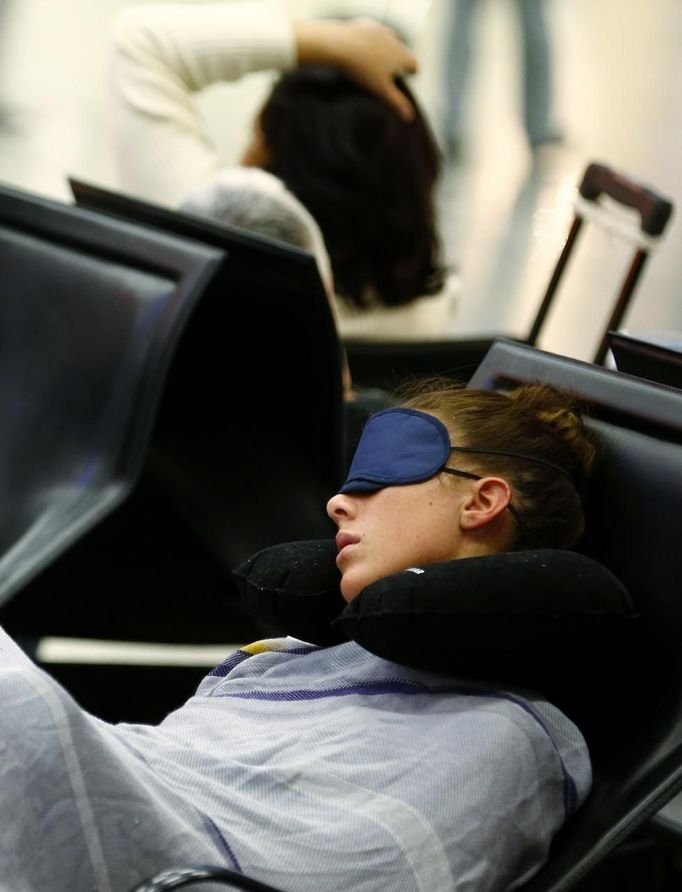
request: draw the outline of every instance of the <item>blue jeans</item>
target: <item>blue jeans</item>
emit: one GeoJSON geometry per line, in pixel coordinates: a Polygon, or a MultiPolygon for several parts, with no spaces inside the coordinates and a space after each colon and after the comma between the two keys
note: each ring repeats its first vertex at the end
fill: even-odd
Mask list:
{"type": "MultiPolygon", "coordinates": [[[[553,86],[551,52],[544,7],[545,0],[513,0],[518,14],[523,48],[522,74],[523,96],[523,123],[530,145],[536,145],[558,137],[551,120],[551,107],[553,86]]],[[[444,129],[446,140],[456,144],[461,140],[463,100],[471,59],[471,35],[473,15],[479,0],[453,0],[453,7],[447,27],[447,47],[445,55],[445,84],[449,107],[448,116],[444,129]]]]}

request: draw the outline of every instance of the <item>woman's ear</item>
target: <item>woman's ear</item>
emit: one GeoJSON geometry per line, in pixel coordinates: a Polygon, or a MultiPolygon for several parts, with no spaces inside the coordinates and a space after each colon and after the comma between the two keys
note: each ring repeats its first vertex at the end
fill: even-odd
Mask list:
{"type": "Polygon", "coordinates": [[[494,520],[504,511],[511,500],[511,491],[509,485],[504,479],[497,477],[483,477],[472,486],[469,496],[461,508],[460,521],[463,529],[469,530],[480,529],[494,520]]]}

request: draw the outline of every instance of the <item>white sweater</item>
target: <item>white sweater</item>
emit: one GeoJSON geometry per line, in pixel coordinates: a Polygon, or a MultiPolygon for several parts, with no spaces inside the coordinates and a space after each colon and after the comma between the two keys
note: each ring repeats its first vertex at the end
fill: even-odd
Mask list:
{"type": "Polygon", "coordinates": [[[210,141],[192,95],[217,82],[236,80],[250,72],[270,69],[283,70],[296,64],[296,51],[292,24],[278,2],[247,2],[199,4],[161,4],[125,7],[116,18],[113,35],[113,113],[115,162],[121,187],[149,200],[172,206],[225,165],[210,141]]]}
{"type": "MultiPolygon", "coordinates": [[[[118,15],[114,24],[112,69],[113,85],[112,111],[115,165],[121,189],[162,205],[177,206],[186,195],[226,165],[210,139],[195,103],[194,94],[216,82],[236,80],[250,72],[288,69],[296,64],[296,47],[292,23],[282,4],[273,0],[250,0],[243,2],[196,4],[172,3],[125,7],[118,15]]],[[[451,337],[460,280],[451,275],[440,294],[420,298],[404,307],[355,310],[339,298],[336,302],[340,335],[371,340],[425,340],[451,337]]]]}

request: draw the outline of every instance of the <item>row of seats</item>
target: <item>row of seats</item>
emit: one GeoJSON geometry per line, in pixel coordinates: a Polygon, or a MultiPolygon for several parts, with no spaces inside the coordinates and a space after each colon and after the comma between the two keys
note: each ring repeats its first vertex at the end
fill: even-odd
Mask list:
{"type": "MultiPolygon", "coordinates": [[[[229,571],[259,549],[289,539],[330,536],[333,528],[324,507],[343,479],[345,452],[340,349],[329,304],[311,255],[262,237],[125,199],[106,212],[59,203],[4,187],[0,192],[0,266],[3,272],[0,330],[5,347],[0,354],[3,501],[0,525],[0,622],[31,651],[44,636],[200,644],[255,640],[269,631],[242,609],[229,571]]],[[[105,679],[66,662],[55,670],[83,704],[112,719],[155,720],[193,690],[200,670],[189,671],[183,683],[153,706],[139,699],[139,685],[101,667],[105,679]]]]}
{"type": "MultiPolygon", "coordinates": [[[[2,268],[0,409],[6,434],[0,460],[4,488],[0,539],[0,621],[30,649],[45,635],[206,644],[257,637],[268,631],[242,612],[230,579],[230,570],[253,552],[279,541],[328,537],[332,530],[323,505],[342,480],[345,462],[340,349],[329,306],[311,256],[257,236],[153,206],[82,185],[78,206],[57,203],[11,189],[0,189],[0,264],[2,268]]],[[[585,724],[594,764],[594,787],[587,803],[558,835],[546,866],[526,887],[527,892],[560,892],[590,881],[597,867],[682,788],[682,604],[678,592],[682,563],[682,390],[542,351],[529,344],[494,337],[467,384],[502,391],[525,381],[544,381],[587,398],[593,407],[591,423],[603,444],[603,458],[586,494],[588,527],[579,549],[607,565],[627,586],[643,619],[641,650],[625,657],[614,678],[592,680],[601,694],[600,711],[585,724]]],[[[102,666],[100,671],[50,667],[85,706],[112,720],[155,721],[194,687],[197,670],[155,687],[160,696],[149,713],[149,684],[140,684],[142,667],[126,672],[102,666]]],[[[556,656],[579,664],[580,642],[573,653],[556,656]]]]}

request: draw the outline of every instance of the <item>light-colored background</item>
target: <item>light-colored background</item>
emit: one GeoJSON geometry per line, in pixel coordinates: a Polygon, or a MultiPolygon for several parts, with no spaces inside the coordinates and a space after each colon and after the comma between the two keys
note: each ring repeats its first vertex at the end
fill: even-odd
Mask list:
{"type": "MultiPolygon", "coordinates": [[[[523,335],[528,329],[569,226],[577,183],[589,160],[604,162],[664,193],[675,202],[682,199],[681,133],[682,93],[682,4],[677,0],[546,0],[554,51],[557,117],[567,133],[566,143],[535,158],[528,152],[519,121],[519,35],[513,0],[481,0],[475,35],[474,70],[467,95],[468,137],[464,161],[446,165],[438,196],[447,257],[462,272],[463,296],[453,330],[460,333],[495,332],[523,335]]],[[[69,174],[116,187],[110,156],[106,73],[110,24],[114,15],[128,0],[0,0],[6,7],[0,55],[0,95],[12,113],[11,128],[0,131],[0,181],[61,200],[69,200],[65,177],[69,174]]],[[[539,345],[545,349],[591,360],[630,257],[630,247],[595,226],[585,230],[539,345]]],[[[408,32],[422,63],[413,85],[436,128],[448,104],[442,86],[442,37],[450,0],[290,0],[285,4],[294,16],[336,12],[385,15],[408,32]]],[[[624,325],[628,330],[680,340],[682,327],[679,273],[682,241],[679,217],[675,214],[663,241],[648,262],[624,325]]],[[[235,85],[216,86],[200,99],[210,128],[229,161],[237,158],[249,121],[271,79],[259,73],[235,85]]]]}

